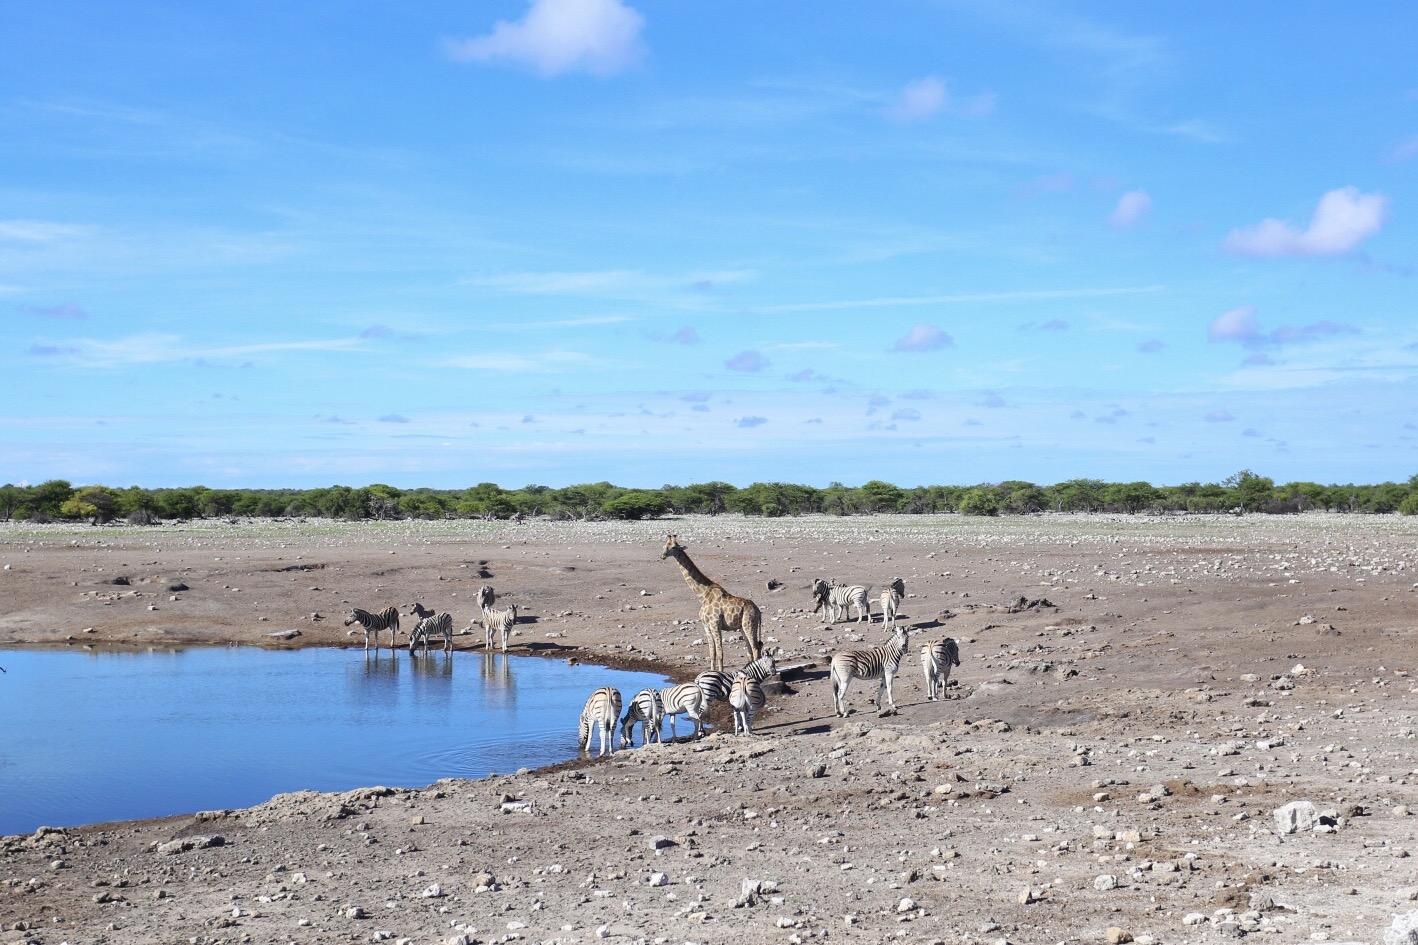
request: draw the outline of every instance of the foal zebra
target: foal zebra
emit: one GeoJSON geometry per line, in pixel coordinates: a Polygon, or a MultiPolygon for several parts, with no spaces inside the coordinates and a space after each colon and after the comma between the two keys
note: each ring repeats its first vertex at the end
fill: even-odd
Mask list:
{"type": "Polygon", "coordinates": [[[812,592],[815,599],[814,613],[823,609],[825,619],[831,622],[850,617],[850,608],[856,607],[858,613],[857,622],[870,621],[870,606],[867,587],[860,585],[841,586],[819,579],[813,579],[812,592]]]}
{"type": "Polygon", "coordinates": [[[676,719],[679,714],[686,714],[693,721],[695,737],[702,737],[703,733],[702,717],[706,704],[704,694],[696,682],[688,682],[658,690],[664,714],[670,719],[672,727],[672,739],[677,738],[676,719]]]}
{"type": "Polygon", "coordinates": [[[617,689],[607,686],[595,690],[588,699],[581,713],[579,721],[579,742],[581,751],[589,752],[591,739],[596,729],[600,731],[600,756],[614,752],[614,730],[619,719],[622,702],[622,695],[617,689]]]}
{"type": "Polygon", "coordinates": [[[947,637],[934,643],[923,644],[921,648],[922,664],[928,687],[928,701],[934,701],[945,698],[952,666],[960,666],[959,650],[956,642],[953,638],[947,637]]]}
{"type": "Polygon", "coordinates": [[[874,701],[879,712],[882,708],[881,697],[884,690],[893,714],[896,710],[891,682],[898,671],[908,644],[909,628],[898,624],[887,643],[866,649],[846,650],[835,654],[831,662],[830,671],[836,712],[839,717],[846,718],[845,695],[853,677],[867,680],[878,679],[882,680],[874,701]]]}
{"type": "MultiPolygon", "coordinates": [[[[430,637],[442,636],[444,653],[452,653],[453,622],[451,614],[447,612],[434,616],[429,612],[429,616],[422,616],[410,635],[409,651],[412,655],[421,644],[426,651],[430,644],[430,637]]],[[[422,613],[421,609],[416,609],[415,613],[422,613]]]]}
{"type": "Polygon", "coordinates": [[[379,633],[387,628],[390,632],[390,648],[392,652],[399,627],[399,613],[396,607],[390,606],[377,615],[356,607],[344,622],[345,627],[358,622],[364,630],[365,652],[369,650],[370,635],[373,634],[376,654],[379,648],[379,633]]]}
{"type": "Polygon", "coordinates": [[[728,699],[733,714],[735,734],[753,735],[751,724],[753,716],[765,703],[765,696],[759,681],[741,671],[735,678],[728,699]]]}
{"type": "Polygon", "coordinates": [[[483,609],[481,622],[485,632],[485,649],[491,651],[493,644],[494,631],[500,632],[501,638],[501,649],[505,653],[508,647],[508,641],[512,628],[517,622],[518,607],[514,604],[503,610],[496,610],[489,607],[483,609]]]}
{"type": "Polygon", "coordinates": [[[637,693],[631,700],[621,721],[621,748],[633,747],[634,726],[639,722],[642,726],[642,745],[660,741],[660,728],[663,716],[663,706],[659,692],[654,689],[646,688],[637,693]]]}
{"type": "Polygon", "coordinates": [[[880,600],[883,612],[883,625],[894,626],[896,622],[897,611],[901,602],[905,596],[905,590],[904,581],[899,577],[895,577],[881,593],[880,600]]]}
{"type": "MultiPolygon", "coordinates": [[[[706,671],[696,676],[695,682],[704,694],[705,708],[714,702],[728,702],[734,679],[736,675],[721,671],[706,671]]],[[[777,673],[776,661],[779,650],[775,648],[763,656],[745,665],[739,674],[746,675],[755,682],[759,682],[777,673]]]]}

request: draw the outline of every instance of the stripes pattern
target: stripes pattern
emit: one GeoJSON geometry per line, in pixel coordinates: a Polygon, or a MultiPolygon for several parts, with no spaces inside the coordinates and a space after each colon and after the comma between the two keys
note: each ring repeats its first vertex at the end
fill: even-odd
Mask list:
{"type": "MultiPolygon", "coordinates": [[[[735,675],[721,671],[708,671],[697,675],[695,682],[703,692],[705,709],[714,702],[728,702],[735,675]]],[[[774,648],[746,665],[739,671],[757,683],[777,673],[777,659],[778,649],[774,648]]]]}
{"type": "Polygon", "coordinates": [[[622,704],[622,695],[617,689],[607,686],[595,690],[588,699],[580,715],[578,737],[581,752],[588,752],[594,732],[598,729],[600,734],[600,756],[615,752],[614,731],[619,718],[622,704]]]}
{"type": "Polygon", "coordinates": [[[735,734],[753,735],[751,726],[753,717],[765,703],[765,696],[760,682],[741,671],[734,679],[728,700],[733,714],[735,734]]]}
{"type": "Polygon", "coordinates": [[[391,606],[376,614],[357,608],[353,609],[352,613],[344,622],[345,627],[358,622],[364,630],[365,650],[368,651],[371,634],[373,635],[376,653],[379,648],[379,633],[387,628],[390,632],[390,649],[393,650],[399,626],[399,613],[396,607],[391,606]]]}
{"type": "Polygon", "coordinates": [[[409,652],[413,653],[420,645],[427,651],[431,638],[441,637],[443,641],[443,648],[446,653],[451,653],[452,649],[453,623],[451,613],[445,612],[436,616],[421,616],[410,636],[409,652]]]}
{"type": "Polygon", "coordinates": [[[899,577],[895,577],[881,593],[880,600],[883,612],[883,625],[895,626],[898,608],[905,595],[904,581],[899,577]]]}
{"type": "Polygon", "coordinates": [[[483,609],[481,622],[485,633],[485,650],[492,650],[494,633],[500,631],[502,652],[506,652],[508,647],[508,641],[512,628],[517,622],[518,607],[514,604],[503,610],[488,608],[483,609]]]}
{"type": "Polygon", "coordinates": [[[870,621],[870,605],[867,586],[858,585],[841,586],[819,579],[814,579],[812,586],[812,592],[815,600],[814,613],[820,610],[824,611],[824,618],[831,622],[850,617],[851,608],[857,608],[857,622],[870,621]]]}
{"type": "Polygon", "coordinates": [[[659,691],[663,714],[669,718],[672,728],[672,739],[677,738],[676,721],[678,715],[686,714],[694,724],[694,737],[702,737],[703,733],[702,715],[706,706],[704,695],[697,682],[693,681],[664,688],[659,691]]]}
{"type": "Polygon", "coordinates": [[[944,699],[952,667],[960,665],[959,651],[956,641],[948,636],[939,641],[921,645],[921,657],[928,688],[928,701],[944,699]]]}
{"type": "Polygon", "coordinates": [[[663,707],[658,690],[647,688],[638,692],[631,700],[621,721],[621,748],[633,747],[634,726],[638,723],[642,725],[642,745],[660,741],[660,727],[663,716],[663,707]]]}
{"type": "Polygon", "coordinates": [[[898,624],[887,643],[866,649],[845,650],[834,655],[830,668],[836,714],[846,719],[845,697],[851,680],[858,677],[864,680],[881,679],[875,702],[879,712],[882,708],[881,698],[884,691],[894,713],[896,709],[892,692],[892,681],[897,672],[908,645],[909,628],[898,624]]]}

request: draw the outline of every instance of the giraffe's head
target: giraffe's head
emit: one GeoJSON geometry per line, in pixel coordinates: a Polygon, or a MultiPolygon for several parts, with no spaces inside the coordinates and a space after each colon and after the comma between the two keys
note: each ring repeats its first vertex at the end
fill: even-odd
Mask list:
{"type": "Polygon", "coordinates": [[[662,560],[671,556],[675,550],[682,550],[683,546],[678,542],[677,535],[668,534],[662,553],[662,560]]]}

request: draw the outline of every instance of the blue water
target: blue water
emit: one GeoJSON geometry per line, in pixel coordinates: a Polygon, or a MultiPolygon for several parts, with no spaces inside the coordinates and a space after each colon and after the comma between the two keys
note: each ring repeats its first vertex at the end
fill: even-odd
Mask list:
{"type": "Polygon", "coordinates": [[[371,785],[422,786],[444,777],[474,778],[567,760],[577,755],[577,721],[584,701],[597,686],[616,685],[627,699],[642,687],[666,685],[664,678],[540,658],[478,653],[367,656],[362,649],[263,650],[241,646],[140,652],[0,651],[0,792],[0,835],[31,832],[40,825],[65,826],[249,806],[297,789],[336,791],[371,785]]]}

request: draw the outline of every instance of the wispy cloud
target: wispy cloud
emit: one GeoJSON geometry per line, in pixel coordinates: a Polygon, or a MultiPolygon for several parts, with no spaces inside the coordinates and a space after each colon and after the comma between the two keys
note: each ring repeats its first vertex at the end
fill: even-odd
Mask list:
{"type": "Polygon", "coordinates": [[[751,428],[763,425],[768,422],[766,417],[759,416],[744,416],[735,420],[735,426],[742,428],[751,428]]]}
{"type": "Polygon", "coordinates": [[[1136,346],[1136,350],[1144,354],[1156,353],[1164,350],[1166,346],[1165,342],[1155,339],[1151,339],[1141,342],[1136,346]]]}
{"type": "Polygon", "coordinates": [[[925,323],[918,323],[912,327],[908,333],[894,343],[892,350],[899,352],[925,352],[943,349],[954,346],[954,340],[951,335],[936,326],[925,323]]]}
{"type": "Polygon", "coordinates": [[[1268,218],[1253,226],[1232,230],[1222,245],[1226,251],[1240,255],[1261,257],[1326,256],[1344,255],[1352,251],[1364,240],[1379,232],[1386,221],[1388,198],[1380,194],[1363,194],[1354,186],[1328,191],[1320,200],[1308,226],[1303,231],[1288,221],[1268,218]]]}
{"type": "Polygon", "coordinates": [[[28,314],[47,319],[64,320],[83,320],[89,318],[89,313],[81,307],[72,303],[63,303],[55,306],[29,306],[22,309],[28,314]]]}
{"type": "Polygon", "coordinates": [[[38,220],[11,219],[0,221],[0,240],[6,240],[29,243],[49,243],[71,238],[85,234],[89,228],[81,226],[38,220]]]}
{"type": "Polygon", "coordinates": [[[897,99],[888,110],[888,115],[892,120],[902,123],[908,123],[918,121],[939,113],[949,105],[949,95],[944,82],[937,77],[929,76],[909,83],[902,89],[897,99]]]}
{"type": "Polygon", "coordinates": [[[73,339],[63,346],[35,345],[51,355],[63,355],[77,365],[91,368],[181,362],[200,364],[250,357],[256,355],[289,352],[323,352],[355,350],[360,346],[358,340],[353,338],[318,340],[273,342],[223,346],[193,346],[177,335],[153,333],[131,336],[110,341],[91,339],[73,339]]]}
{"type": "Polygon", "coordinates": [[[922,417],[920,411],[914,408],[899,408],[891,414],[892,421],[920,421],[922,417]]]}
{"type": "Polygon", "coordinates": [[[1205,415],[1203,419],[1209,423],[1216,423],[1231,422],[1236,419],[1229,411],[1223,410],[1213,410],[1205,415]]]}
{"type": "Polygon", "coordinates": [[[664,340],[677,344],[689,346],[698,345],[701,341],[695,328],[691,326],[685,326],[666,336],[664,340]]]}
{"type": "Polygon", "coordinates": [[[559,350],[526,354],[510,352],[489,352],[451,357],[442,362],[448,367],[510,373],[539,373],[557,370],[573,365],[587,366],[597,363],[595,359],[579,352],[559,350]]]}
{"type": "Polygon", "coordinates": [[[1109,218],[1109,225],[1117,229],[1126,229],[1137,225],[1150,213],[1152,206],[1152,199],[1144,190],[1133,190],[1122,194],[1109,218]]]}
{"type": "Polygon", "coordinates": [[[1080,298],[1095,298],[1158,293],[1166,290],[1166,285],[1154,285],[1106,288],[1091,288],[968,293],[920,296],[891,296],[863,299],[783,304],[763,307],[757,310],[766,313],[783,313],[844,310],[866,308],[890,308],[935,305],[1050,300],[1080,298]]]}
{"type": "Polygon", "coordinates": [[[399,414],[391,413],[379,417],[378,421],[382,423],[405,424],[409,423],[409,419],[399,414]]]}
{"type": "Polygon", "coordinates": [[[498,21],[490,34],[444,44],[448,54],[455,60],[473,62],[508,61],[532,67],[539,75],[550,78],[564,73],[579,71],[602,77],[617,74],[636,65],[645,53],[640,34],[645,21],[641,14],[617,0],[534,0],[525,16],[516,22],[498,21]]]}
{"type": "Polygon", "coordinates": [[[1389,163],[1400,163],[1408,160],[1418,155],[1418,134],[1406,138],[1398,143],[1386,153],[1385,160],[1389,163]]]}

